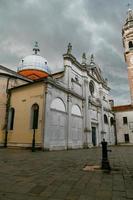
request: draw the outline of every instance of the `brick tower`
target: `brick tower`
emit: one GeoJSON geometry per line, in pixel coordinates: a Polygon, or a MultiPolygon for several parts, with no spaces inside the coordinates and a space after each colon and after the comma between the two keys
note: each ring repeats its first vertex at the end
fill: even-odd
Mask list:
{"type": "Polygon", "coordinates": [[[127,63],[128,71],[128,76],[130,91],[131,99],[131,103],[133,106],[133,10],[129,9],[127,13],[127,18],[122,30],[122,34],[124,50],[125,62],[127,63]]]}

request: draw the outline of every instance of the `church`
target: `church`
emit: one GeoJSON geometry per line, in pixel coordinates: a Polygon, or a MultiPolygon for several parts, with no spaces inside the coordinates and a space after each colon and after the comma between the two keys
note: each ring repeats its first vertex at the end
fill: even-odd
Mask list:
{"type": "MultiPolygon", "coordinates": [[[[8,69],[0,65],[0,75],[5,81],[3,88],[0,92],[1,97],[0,100],[1,119],[4,119],[1,121],[0,140],[0,145],[7,147],[31,147],[40,148],[44,150],[62,150],[71,149],[86,148],[100,145],[103,138],[111,145],[115,144],[116,140],[116,136],[114,124],[114,115],[112,111],[112,106],[113,102],[110,97],[110,89],[107,80],[103,76],[100,67],[95,62],[94,57],[92,54],[89,62],[87,61],[85,52],[83,53],[81,62],[78,61],[72,53],[72,45],[69,43],[65,54],[63,54],[63,68],[58,72],[52,74],[46,59],[39,54],[40,50],[37,41],[33,49],[33,54],[24,57],[20,62],[16,72],[8,69]],[[3,95],[4,101],[2,98],[3,95]]],[[[1,80],[1,87],[3,83],[1,80]]]]}

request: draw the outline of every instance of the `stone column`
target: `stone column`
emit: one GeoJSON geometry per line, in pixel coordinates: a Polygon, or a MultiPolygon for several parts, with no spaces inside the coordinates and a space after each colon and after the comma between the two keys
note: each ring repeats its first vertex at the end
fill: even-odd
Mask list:
{"type": "MultiPolygon", "coordinates": [[[[106,132],[105,131],[104,118],[104,112],[103,103],[101,106],[101,126],[102,124],[101,129],[102,127],[101,134],[101,140],[103,140],[105,136],[106,132]]],[[[102,102],[102,101],[101,100],[101,102],[102,102]]]]}
{"type": "Polygon", "coordinates": [[[66,143],[67,149],[71,149],[72,147],[72,139],[71,124],[71,115],[72,101],[72,97],[69,93],[67,96],[67,132],[66,143]]]}
{"type": "Polygon", "coordinates": [[[84,99],[85,97],[84,106],[84,134],[85,138],[84,136],[85,141],[84,142],[84,146],[87,147],[92,146],[92,142],[91,131],[91,122],[90,107],[89,99],[88,96],[89,98],[88,89],[88,81],[86,78],[84,81],[84,99]]]}
{"type": "Polygon", "coordinates": [[[50,103],[52,99],[51,95],[52,97],[51,86],[49,85],[48,84],[45,92],[45,102],[44,111],[45,109],[44,118],[44,138],[43,136],[44,142],[44,149],[49,149],[50,147],[50,136],[49,132],[50,122],[51,121],[50,116],[50,103]]]}
{"type": "Polygon", "coordinates": [[[105,131],[104,120],[104,113],[103,100],[103,92],[101,87],[100,92],[101,106],[101,139],[102,141],[105,136],[105,132],[106,133],[105,131]]]}

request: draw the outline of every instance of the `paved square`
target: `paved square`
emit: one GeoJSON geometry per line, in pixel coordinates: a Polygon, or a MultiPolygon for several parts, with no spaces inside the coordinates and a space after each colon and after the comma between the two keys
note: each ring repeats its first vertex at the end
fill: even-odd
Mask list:
{"type": "Polygon", "coordinates": [[[91,165],[99,165],[101,161],[101,148],[95,148],[89,149],[77,150],[46,152],[37,151],[33,153],[29,150],[0,149],[0,200],[118,200],[133,199],[133,146],[124,146],[122,147],[111,147],[113,153],[109,153],[110,163],[113,170],[109,173],[98,170],[94,171],[83,171],[83,169],[86,164],[91,165]]]}

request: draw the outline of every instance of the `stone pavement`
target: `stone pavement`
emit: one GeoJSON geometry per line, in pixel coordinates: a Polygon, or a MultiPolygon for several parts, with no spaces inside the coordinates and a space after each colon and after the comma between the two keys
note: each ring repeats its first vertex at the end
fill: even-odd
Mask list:
{"type": "Polygon", "coordinates": [[[112,151],[110,154],[110,162],[113,169],[110,173],[104,172],[100,170],[92,171],[83,171],[83,168],[86,164],[91,165],[99,165],[101,157],[101,148],[95,148],[89,149],[77,150],[46,152],[37,151],[32,153],[30,150],[0,149],[0,200],[118,200],[133,199],[133,146],[125,146],[121,147],[111,147],[112,151]]]}

